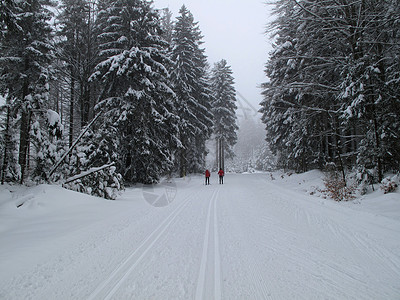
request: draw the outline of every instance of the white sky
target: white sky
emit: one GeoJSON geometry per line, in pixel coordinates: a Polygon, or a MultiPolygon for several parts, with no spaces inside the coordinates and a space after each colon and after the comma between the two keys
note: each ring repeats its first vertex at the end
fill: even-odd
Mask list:
{"type": "Polygon", "coordinates": [[[180,8],[184,4],[191,11],[194,16],[195,21],[199,22],[199,26],[204,38],[206,53],[211,66],[216,62],[225,58],[232,69],[236,84],[234,88],[258,109],[258,104],[262,101],[260,84],[267,80],[264,74],[264,66],[267,61],[268,55],[271,49],[271,44],[267,37],[264,33],[266,25],[270,19],[269,8],[263,0],[154,0],[154,7],[159,8],[168,7],[176,18],[180,8]]]}

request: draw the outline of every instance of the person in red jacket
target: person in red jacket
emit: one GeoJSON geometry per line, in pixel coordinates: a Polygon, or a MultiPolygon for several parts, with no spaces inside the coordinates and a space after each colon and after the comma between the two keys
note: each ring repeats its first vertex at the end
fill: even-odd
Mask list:
{"type": "Polygon", "coordinates": [[[208,184],[209,186],[210,182],[209,180],[210,178],[210,173],[208,169],[205,171],[205,184],[207,185],[208,184]]]}
{"type": "Polygon", "coordinates": [[[222,168],[218,171],[219,179],[219,183],[222,184],[223,184],[224,170],[223,172],[222,168]]]}

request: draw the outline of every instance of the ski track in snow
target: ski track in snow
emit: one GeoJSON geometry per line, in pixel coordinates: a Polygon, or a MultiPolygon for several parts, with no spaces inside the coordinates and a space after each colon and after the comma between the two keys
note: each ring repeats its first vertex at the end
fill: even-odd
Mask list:
{"type": "Polygon", "coordinates": [[[219,189],[216,189],[213,194],[209,202],[205,232],[199,276],[197,283],[195,300],[210,299],[221,299],[221,276],[219,246],[218,220],[217,215],[217,202],[219,189]],[[214,282],[212,282],[207,285],[205,283],[208,278],[214,278],[214,282]]]}
{"type": "Polygon", "coordinates": [[[247,229],[250,222],[254,221],[252,217],[244,213],[246,209],[240,206],[232,207],[236,204],[236,199],[240,199],[247,201],[248,197],[244,196],[247,191],[244,192],[237,188],[238,186],[234,184],[234,187],[226,187],[230,189],[234,188],[235,190],[221,196],[219,200],[222,206],[221,211],[225,211],[222,217],[221,239],[221,243],[225,245],[221,255],[223,258],[222,265],[225,266],[224,275],[224,281],[226,285],[224,289],[224,299],[273,299],[270,293],[271,289],[271,284],[258,263],[258,256],[257,249],[252,247],[249,241],[251,234],[247,229]],[[229,195],[236,195],[231,197],[229,195]]]}
{"type": "MultiPolygon", "coordinates": [[[[56,242],[55,251],[46,261],[35,261],[35,253],[49,244],[40,244],[33,252],[28,246],[10,258],[17,260],[22,251],[33,255],[32,262],[21,274],[11,272],[10,279],[4,273],[0,278],[0,299],[197,299],[400,299],[400,225],[398,221],[369,213],[338,206],[337,203],[303,195],[277,185],[262,174],[246,175],[233,175],[227,174],[224,185],[213,184],[209,186],[200,185],[204,178],[195,177],[189,182],[178,182],[178,190],[175,200],[169,206],[161,208],[150,207],[145,201],[130,203],[139,194],[128,190],[121,200],[113,203],[117,208],[120,204],[122,210],[115,215],[104,214],[107,218],[79,228],[60,240],[55,238],[50,242],[56,242]]],[[[10,266],[0,261],[0,266],[10,266]]]]}
{"type": "Polygon", "coordinates": [[[141,261],[149,252],[155,244],[166,231],[169,227],[176,219],[188,203],[190,199],[189,197],[183,202],[146,238],[111,274],[105,281],[101,283],[91,295],[87,298],[88,300],[101,299],[111,299],[118,289],[120,289],[123,284],[141,261]]]}

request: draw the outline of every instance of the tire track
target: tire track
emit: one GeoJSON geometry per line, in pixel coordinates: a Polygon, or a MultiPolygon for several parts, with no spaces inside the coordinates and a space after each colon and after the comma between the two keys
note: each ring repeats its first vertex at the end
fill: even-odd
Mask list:
{"type": "Polygon", "coordinates": [[[219,245],[218,224],[216,200],[218,197],[219,189],[216,189],[213,193],[208,206],[208,209],[206,225],[204,237],[203,248],[201,262],[195,297],[196,300],[204,299],[207,292],[207,299],[214,299],[218,300],[221,299],[221,271],[220,258],[219,245]],[[214,277],[213,285],[215,289],[211,290],[210,283],[205,281],[209,275],[214,277]],[[211,292],[212,298],[208,297],[211,292]],[[212,234],[209,233],[213,230],[212,234]]]}
{"type": "Polygon", "coordinates": [[[97,287],[86,299],[90,300],[99,299],[111,299],[113,296],[119,289],[133,271],[154,246],[157,242],[164,234],[170,226],[177,218],[193,197],[193,195],[190,195],[175,208],[145,240],[118,265],[110,275],[110,276],[97,286],[97,287]]]}

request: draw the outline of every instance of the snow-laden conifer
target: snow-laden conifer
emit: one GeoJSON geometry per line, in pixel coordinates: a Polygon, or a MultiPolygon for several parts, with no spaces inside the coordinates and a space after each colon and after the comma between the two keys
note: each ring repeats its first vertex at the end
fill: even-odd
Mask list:
{"type": "Polygon", "coordinates": [[[37,122],[43,118],[45,111],[45,104],[48,100],[50,71],[49,66],[52,59],[52,53],[50,43],[52,30],[49,24],[52,15],[49,9],[50,1],[38,0],[30,0],[26,1],[9,1],[4,4],[13,3],[7,6],[15,26],[10,26],[1,24],[3,37],[1,41],[0,54],[1,58],[0,63],[0,92],[3,96],[7,95],[9,102],[12,106],[13,115],[19,117],[19,141],[18,162],[20,166],[20,182],[24,181],[30,147],[31,124],[37,122]]]}
{"type": "Polygon", "coordinates": [[[202,36],[197,22],[195,22],[192,13],[184,6],[181,7],[174,29],[172,59],[174,63],[172,73],[172,78],[177,98],[176,104],[178,115],[180,119],[179,124],[180,141],[183,147],[180,150],[177,157],[180,175],[184,177],[186,173],[190,173],[202,171],[204,167],[206,151],[205,142],[210,136],[212,129],[211,96],[211,90],[207,70],[208,66],[202,45],[202,36]]]}
{"type": "Polygon", "coordinates": [[[267,137],[273,152],[281,157],[280,166],[303,171],[315,167],[322,167],[331,161],[338,166],[357,166],[366,174],[374,174],[375,180],[380,181],[385,170],[399,170],[400,152],[397,137],[400,131],[398,102],[395,94],[398,89],[399,70],[397,60],[399,56],[398,5],[393,1],[379,1],[371,0],[359,2],[349,1],[338,2],[328,0],[311,2],[289,1],[276,1],[277,18],[271,25],[276,38],[274,48],[266,67],[266,73],[270,81],[263,85],[264,100],[261,104],[264,122],[267,128],[267,137]]]}
{"type": "Polygon", "coordinates": [[[54,84],[58,87],[65,85],[65,97],[69,99],[68,110],[69,145],[72,145],[73,141],[80,129],[88,123],[90,117],[93,113],[94,99],[94,83],[91,84],[88,79],[93,72],[95,66],[97,50],[96,43],[94,21],[94,12],[93,5],[90,1],[84,0],[62,0],[60,3],[59,14],[57,17],[57,37],[56,41],[57,53],[57,58],[61,61],[57,65],[57,70],[60,75],[58,81],[54,84]]]}
{"type": "Polygon", "coordinates": [[[161,175],[169,171],[173,164],[173,150],[179,143],[177,136],[178,129],[177,120],[174,109],[174,99],[175,95],[169,83],[169,73],[166,67],[168,60],[167,54],[168,44],[162,39],[158,13],[151,6],[149,2],[138,0],[118,0],[111,3],[102,0],[100,4],[101,9],[98,20],[101,31],[99,36],[101,61],[91,79],[101,81],[103,91],[97,109],[104,112],[104,125],[98,129],[105,133],[98,136],[100,144],[107,144],[113,147],[110,151],[117,153],[116,161],[118,169],[127,181],[134,182],[150,183],[157,182],[161,175]],[[111,130],[116,134],[109,134],[111,130]]]}
{"type": "Polygon", "coordinates": [[[236,123],[237,119],[236,114],[236,92],[234,86],[234,82],[233,73],[230,67],[224,59],[215,64],[211,74],[211,85],[213,93],[213,97],[212,110],[214,118],[214,134],[217,141],[222,142],[224,149],[226,159],[232,158],[234,156],[233,147],[237,141],[237,133],[238,127],[236,123]]]}

